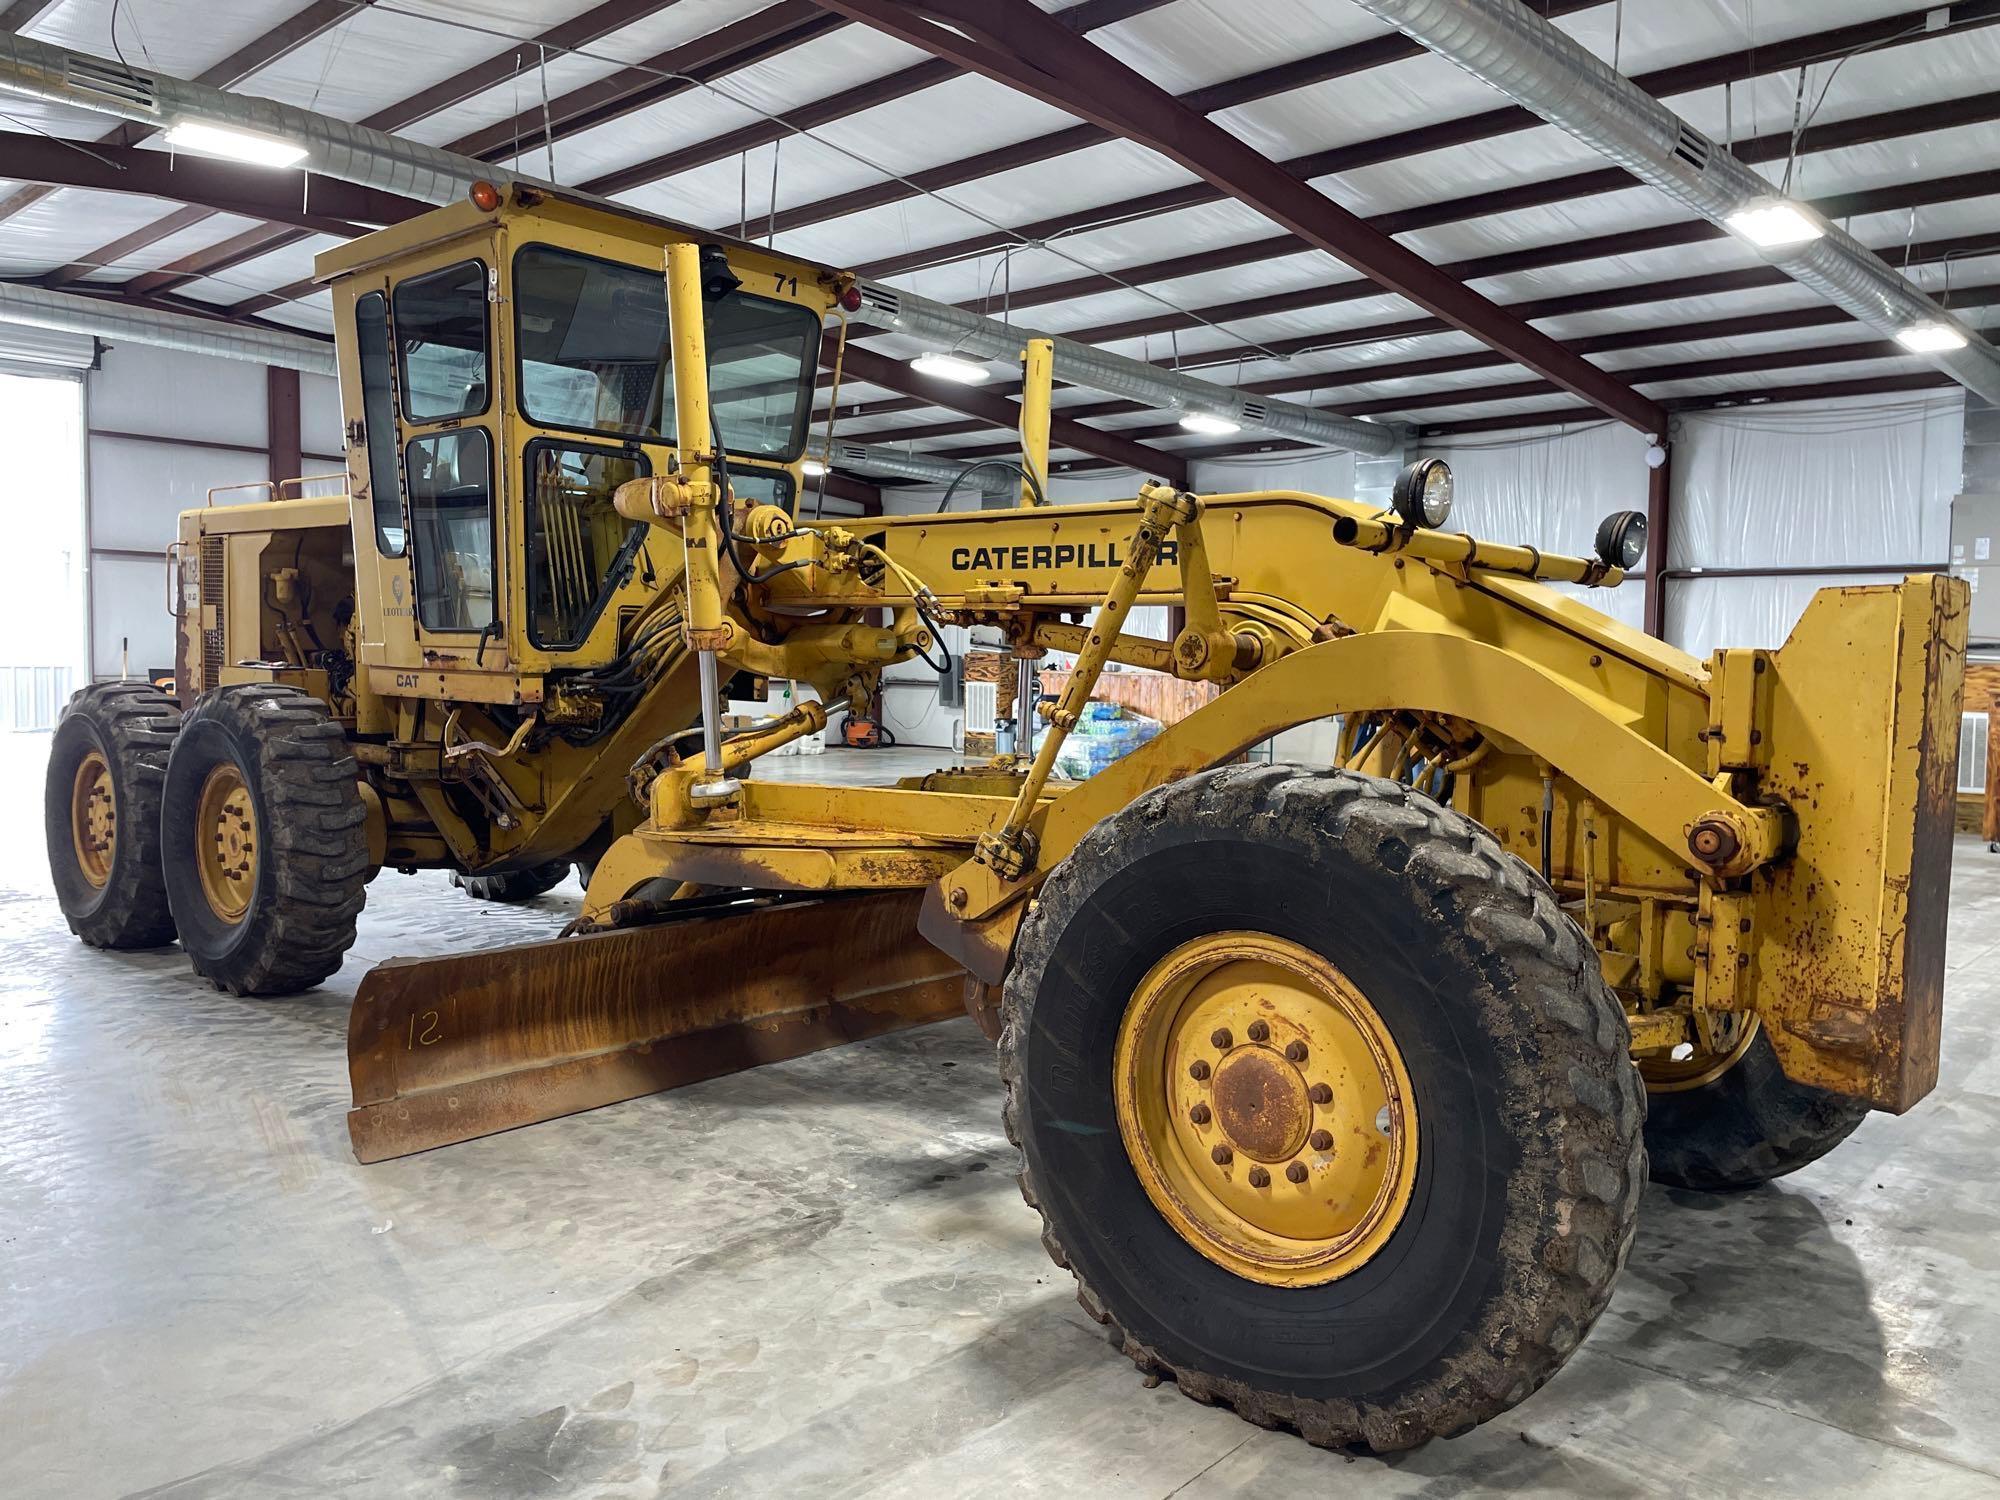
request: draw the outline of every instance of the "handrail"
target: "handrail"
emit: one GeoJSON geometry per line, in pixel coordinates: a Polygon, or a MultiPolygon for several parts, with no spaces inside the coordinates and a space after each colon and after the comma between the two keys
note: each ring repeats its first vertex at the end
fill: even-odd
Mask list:
{"type": "Polygon", "coordinates": [[[300,476],[284,479],[255,481],[211,487],[206,491],[205,506],[215,506],[217,496],[250,491],[262,491],[267,501],[306,498],[303,487],[310,484],[337,483],[341,485],[343,495],[348,479],[348,473],[344,470],[336,473],[300,476]],[[288,487],[293,493],[287,494],[288,487]]]}

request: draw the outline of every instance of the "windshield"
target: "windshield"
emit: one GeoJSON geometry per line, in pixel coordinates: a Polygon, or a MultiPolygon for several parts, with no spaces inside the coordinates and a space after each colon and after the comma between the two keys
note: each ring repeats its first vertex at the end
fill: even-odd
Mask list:
{"type": "MultiPolygon", "coordinates": [[[[529,246],[515,257],[514,294],[517,310],[522,409],[538,425],[624,436],[675,442],[669,332],[663,274],[541,246],[529,246]]],[[[789,462],[803,449],[821,322],[802,306],[736,292],[707,305],[706,333],[713,412],[728,452],[789,462]]]]}

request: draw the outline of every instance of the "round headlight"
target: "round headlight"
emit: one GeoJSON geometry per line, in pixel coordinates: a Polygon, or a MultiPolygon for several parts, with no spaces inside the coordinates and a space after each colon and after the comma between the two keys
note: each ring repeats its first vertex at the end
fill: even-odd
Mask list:
{"type": "Polygon", "coordinates": [[[1453,483],[1450,468],[1442,459],[1422,459],[1405,467],[1398,476],[1392,494],[1393,507],[1406,524],[1415,527],[1437,528],[1443,525],[1451,513],[1453,498],[1453,483]]]}
{"type": "Polygon", "coordinates": [[[1629,571],[1638,565],[1644,554],[1647,536],[1647,522],[1645,513],[1634,511],[1612,513],[1600,523],[1595,540],[1595,551],[1600,560],[1610,566],[1629,571]]]}

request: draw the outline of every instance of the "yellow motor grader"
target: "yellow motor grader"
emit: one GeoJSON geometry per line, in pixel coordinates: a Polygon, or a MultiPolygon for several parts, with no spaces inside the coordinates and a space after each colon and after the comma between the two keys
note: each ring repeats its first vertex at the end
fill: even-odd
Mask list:
{"type": "Polygon", "coordinates": [[[334,971],[376,870],[438,868],[494,879],[579,861],[590,873],[581,917],[550,943],[380,966],[363,980],[351,1019],[352,1140],[368,1162],[968,1011],[996,1041],[1023,1192],[1087,1308],[1142,1370],[1319,1444],[1394,1449],[1463,1430],[1520,1402],[1562,1365],[1603,1307],[1628,1249],[1643,1180],[1743,1188],[1829,1151],[1871,1110],[1905,1111],[1936,1082],[1966,587],[1943,575],[1819,593],[1783,647],[1689,657],[1548,585],[1617,586],[1644,546],[1642,516],[1610,516],[1585,557],[1449,533],[1449,470],[1412,464],[1387,509],[1291,491],[1195,495],[1152,481],[1121,502],[1046,506],[1050,351],[1024,349],[1022,502],[1017,508],[823,522],[797,502],[821,327],[857,299],[846,274],[535,189],[477,186],[470,199],[328,253],[349,455],[347,493],[189,511],[170,559],[181,646],[177,701],[123,682],[80,692],[54,739],[48,836],[63,911],[84,941],[113,948],[181,941],[199,973],[243,995],[296,991],[334,971]],[[869,697],[889,664],[940,657],[945,625],[989,628],[1024,662],[1060,650],[1076,663],[1034,749],[876,789],[757,780],[755,761],[869,697]],[[1110,662],[1215,685],[1215,699],[1082,783],[1051,773],[1110,662]],[[811,683],[821,700],[732,731],[721,723],[722,684],[739,673],[811,683]],[[1258,764],[1244,754],[1286,728],[1332,717],[1341,728],[1333,765],[1258,764]],[[1170,608],[1169,639],[1128,628],[1143,606],[1170,608]]]}

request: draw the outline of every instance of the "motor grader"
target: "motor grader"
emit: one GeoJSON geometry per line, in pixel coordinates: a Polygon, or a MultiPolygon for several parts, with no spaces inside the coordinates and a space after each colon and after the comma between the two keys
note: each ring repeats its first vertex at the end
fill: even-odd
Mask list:
{"type": "Polygon", "coordinates": [[[1615,588],[1640,555],[1643,517],[1609,517],[1590,555],[1567,556],[1448,532],[1449,470],[1432,460],[1406,469],[1388,509],[1292,491],[1197,495],[1146,481],[1125,501],[1047,506],[1048,348],[1025,348],[1020,506],[829,522],[798,502],[822,326],[856,304],[852,278],[753,246],[537,190],[479,186],[470,199],[327,253],[349,453],[345,495],[211,506],[184,514],[170,565],[181,647],[175,700],[124,682],[80,692],[54,739],[48,837],[63,911],[85,942],[116,948],[180,941],[200,974],[242,995],[303,989],[335,969],[378,869],[504,876],[578,860],[589,870],[581,916],[549,943],[380,966],[362,981],[349,1028],[355,1151],[371,1162],[967,1011],[996,1042],[1023,1193],[1085,1306],[1143,1371],[1319,1444],[1394,1449],[1463,1430],[1520,1402],[1561,1366],[1603,1308],[1630,1244],[1642,1181],[1740,1189],[1795,1169],[1837,1145],[1870,1110],[1906,1111],[1936,1082],[1966,586],[1943,575],[1819,593],[1783,647],[1687,656],[1550,585],[1615,588]],[[992,630],[1024,664],[1056,650],[1076,663],[1032,750],[867,789],[757,780],[756,760],[825,725],[828,704],[866,705],[888,665],[941,658],[947,624],[992,630]],[[1111,662],[1214,685],[1214,699],[1085,782],[1054,778],[1055,755],[1111,662]],[[810,683],[821,701],[725,732],[722,684],[738,673],[810,683]],[[1319,767],[1245,760],[1280,730],[1337,719],[1339,753],[1319,767]],[[1148,606],[1172,611],[1162,639],[1131,628],[1148,606]]]}

